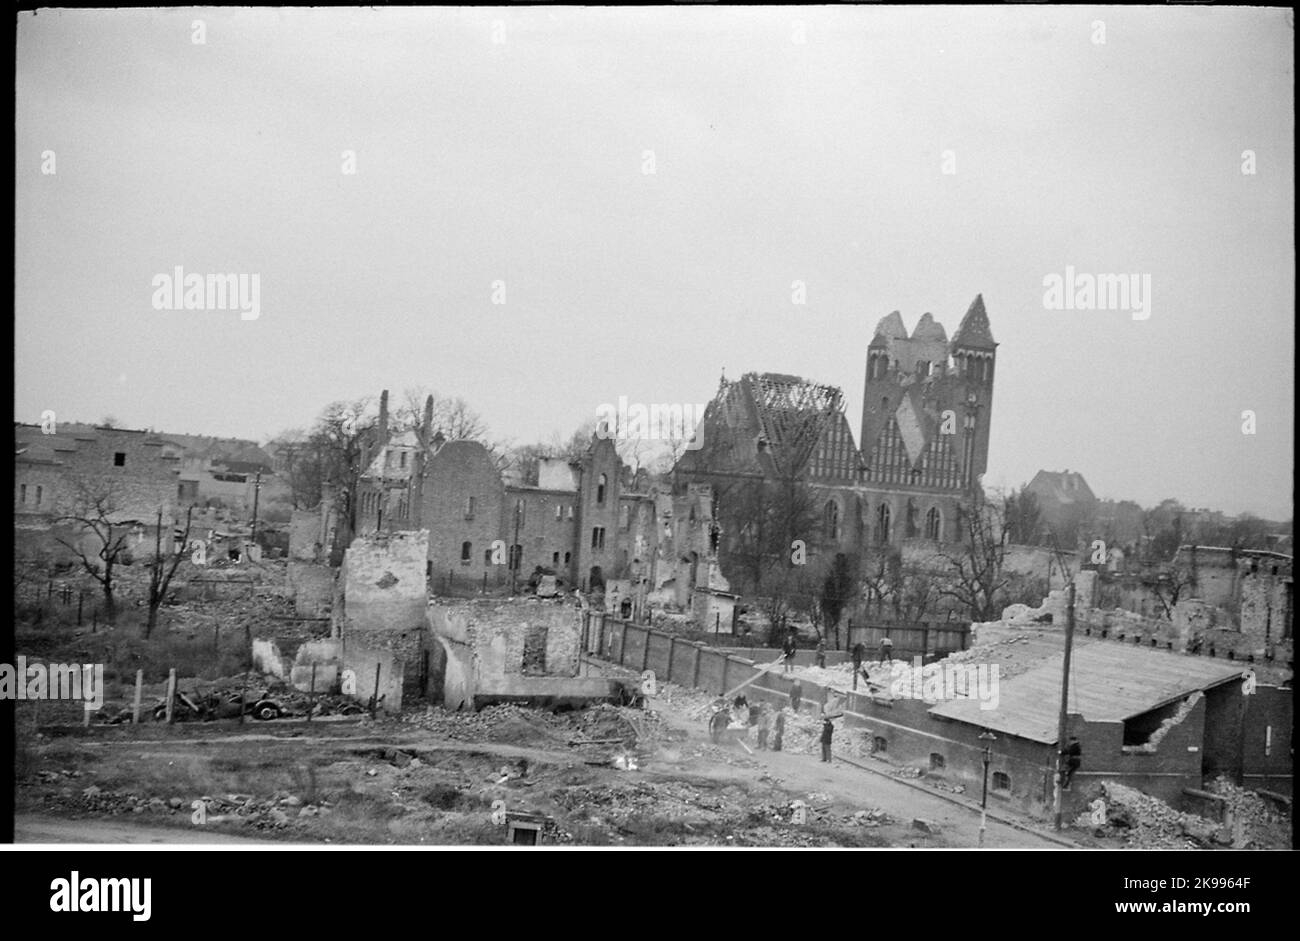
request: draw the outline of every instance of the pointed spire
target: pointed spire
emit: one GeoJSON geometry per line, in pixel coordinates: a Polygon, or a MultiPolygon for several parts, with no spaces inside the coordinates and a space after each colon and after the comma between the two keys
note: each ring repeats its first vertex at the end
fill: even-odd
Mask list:
{"type": "Polygon", "coordinates": [[[908,339],[908,334],[899,311],[895,310],[878,322],[874,335],[868,347],[888,346],[891,339],[897,339],[904,340],[908,339]]]}
{"type": "Polygon", "coordinates": [[[997,345],[993,338],[982,294],[978,294],[965,315],[952,339],[952,346],[980,349],[993,350],[997,345]]]}

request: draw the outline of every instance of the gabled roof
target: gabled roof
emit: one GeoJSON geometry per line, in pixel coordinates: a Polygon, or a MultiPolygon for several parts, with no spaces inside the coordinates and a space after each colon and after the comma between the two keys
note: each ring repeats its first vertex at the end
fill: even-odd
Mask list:
{"type": "MultiPolygon", "coordinates": [[[[1189,655],[1145,649],[1138,646],[1076,637],[1072,662],[1068,710],[1089,722],[1124,722],[1195,693],[1241,677],[1243,665],[1189,655]]],[[[1045,744],[1057,742],[1063,659],[1063,652],[1049,655],[1019,675],[999,679],[995,709],[984,709],[978,699],[951,699],[933,706],[929,713],[1045,744]]],[[[981,663],[978,646],[960,656],[967,665],[981,663]]],[[[1063,647],[1063,632],[1052,632],[1052,639],[1063,647]]],[[[991,649],[989,660],[996,664],[997,653],[991,649]]]]}
{"type": "Polygon", "coordinates": [[[993,338],[988,317],[981,294],[975,298],[960,324],[952,339],[952,346],[979,349],[994,350],[997,345],[993,338]]]}
{"type": "Polygon", "coordinates": [[[1093,503],[1097,499],[1081,473],[1068,471],[1054,472],[1040,470],[1030,482],[1027,489],[1042,500],[1051,501],[1061,505],[1068,505],[1078,503],[1093,503]]]}

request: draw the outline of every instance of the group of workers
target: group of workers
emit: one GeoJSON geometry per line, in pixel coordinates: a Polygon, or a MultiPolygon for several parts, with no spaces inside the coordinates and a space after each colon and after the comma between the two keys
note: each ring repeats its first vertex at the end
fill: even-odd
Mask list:
{"type": "MultiPolygon", "coordinates": [[[[739,694],[731,704],[722,699],[716,702],[709,725],[711,737],[715,743],[720,741],[726,728],[756,728],[758,749],[767,751],[770,737],[772,751],[782,751],[785,730],[786,714],[784,709],[774,709],[765,703],[749,704],[744,694],[739,694]]],[[[842,717],[842,712],[831,713],[823,705],[821,718],[822,726],[820,738],[823,762],[831,762],[831,748],[834,732],[833,720],[842,717]]],[[[796,630],[790,629],[782,644],[782,661],[784,673],[792,673],[797,652],[796,630]]],[[[869,682],[869,676],[863,667],[866,647],[859,641],[852,647],[853,675],[853,689],[857,690],[859,674],[869,682]]],[[[797,716],[802,700],[802,685],[796,677],[789,691],[790,707],[797,716]]],[[[892,661],[892,640],[887,637],[881,641],[880,658],[882,662],[892,661]]],[[[817,667],[825,668],[826,658],[825,640],[820,638],[815,654],[817,667]]]]}
{"type": "MultiPolygon", "coordinates": [[[[786,709],[774,708],[763,702],[750,704],[744,694],[739,694],[731,704],[722,699],[717,701],[709,724],[711,739],[718,744],[727,728],[747,729],[756,728],[758,750],[768,750],[770,737],[771,751],[782,751],[786,728],[786,709]]],[[[822,726],[820,740],[822,748],[822,762],[831,762],[831,747],[834,731],[833,719],[843,717],[843,712],[831,712],[823,705],[821,714],[822,726]]],[[[802,685],[796,680],[790,692],[791,707],[797,716],[801,701],[802,685]]]]}

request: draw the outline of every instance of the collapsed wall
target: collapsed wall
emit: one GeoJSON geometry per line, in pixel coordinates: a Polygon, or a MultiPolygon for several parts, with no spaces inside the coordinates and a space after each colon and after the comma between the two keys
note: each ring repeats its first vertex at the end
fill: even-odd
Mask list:
{"type": "Polygon", "coordinates": [[[610,698],[618,692],[608,678],[580,676],[581,610],[573,605],[550,601],[530,600],[505,603],[477,601],[439,603],[428,608],[428,623],[433,639],[441,646],[431,683],[440,689],[444,705],[449,709],[476,708],[495,701],[573,701],[610,698]]]}

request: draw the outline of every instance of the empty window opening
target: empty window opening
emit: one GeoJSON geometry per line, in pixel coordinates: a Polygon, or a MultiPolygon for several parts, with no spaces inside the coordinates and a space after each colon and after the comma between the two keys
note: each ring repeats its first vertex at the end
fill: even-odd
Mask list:
{"type": "Polygon", "coordinates": [[[522,663],[522,672],[527,675],[542,675],[546,673],[547,626],[543,625],[531,625],[528,629],[524,639],[522,663]]]}

